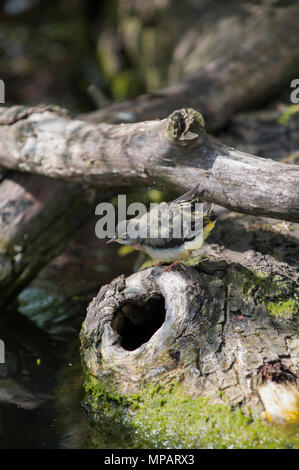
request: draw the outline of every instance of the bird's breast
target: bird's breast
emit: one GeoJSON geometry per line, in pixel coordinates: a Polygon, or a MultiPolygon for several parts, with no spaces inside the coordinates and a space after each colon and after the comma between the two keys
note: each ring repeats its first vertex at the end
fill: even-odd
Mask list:
{"type": "Polygon", "coordinates": [[[162,261],[169,262],[177,260],[182,258],[188,255],[189,251],[184,245],[180,245],[182,246],[167,249],[163,248],[155,248],[147,246],[142,249],[153,259],[157,261],[162,261]]]}

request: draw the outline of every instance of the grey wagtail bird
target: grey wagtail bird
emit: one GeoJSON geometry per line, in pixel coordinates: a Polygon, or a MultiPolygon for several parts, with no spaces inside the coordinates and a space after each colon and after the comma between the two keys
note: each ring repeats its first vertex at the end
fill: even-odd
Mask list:
{"type": "Polygon", "coordinates": [[[199,191],[199,185],[173,201],[168,203],[164,202],[159,205],[155,213],[151,210],[138,219],[130,219],[128,222],[135,224],[135,233],[133,237],[129,230],[124,231],[118,236],[107,241],[106,243],[117,242],[123,245],[128,245],[137,250],[145,252],[155,261],[154,265],[159,265],[172,263],[167,269],[171,269],[174,265],[184,260],[191,258],[192,252],[200,248],[215,225],[216,218],[213,209],[213,204],[203,203],[202,210],[198,210],[196,203],[201,204],[203,191],[199,191]],[[183,218],[183,214],[190,215],[189,219],[183,218]],[[190,222],[186,224],[186,220],[190,222]]]}

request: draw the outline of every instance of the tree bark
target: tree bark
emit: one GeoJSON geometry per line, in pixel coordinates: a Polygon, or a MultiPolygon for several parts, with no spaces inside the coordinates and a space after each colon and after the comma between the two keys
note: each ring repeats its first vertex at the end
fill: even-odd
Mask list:
{"type": "Polygon", "coordinates": [[[274,262],[261,272],[257,261],[254,267],[256,271],[235,263],[229,263],[215,257],[192,268],[180,265],[177,269],[167,272],[155,267],[140,271],[126,278],[121,276],[102,288],[90,304],[81,333],[81,350],[83,361],[88,371],[116,394],[129,394],[139,392],[146,383],[166,385],[173,381],[179,383],[188,395],[208,397],[212,403],[228,403],[245,406],[260,412],[265,410],[267,418],[272,421],[291,422],[298,420],[299,415],[298,404],[299,392],[296,382],[299,371],[298,302],[298,284],[292,279],[271,270],[280,267],[274,262]],[[288,397],[285,404],[281,397],[288,397]]]}
{"type": "MultiPolygon", "coordinates": [[[[280,103],[278,107],[274,102],[267,109],[257,110],[245,113],[236,114],[231,120],[225,131],[221,131],[218,135],[219,140],[227,145],[237,148],[244,152],[254,154],[266,158],[269,154],[273,160],[294,164],[299,164],[299,106],[290,106],[280,103]]],[[[286,98],[281,101],[287,103],[289,99],[286,98]]]]}
{"type": "Polygon", "coordinates": [[[214,202],[231,210],[293,221],[299,221],[299,198],[298,185],[299,168],[294,165],[283,164],[243,153],[223,145],[210,137],[205,130],[201,114],[191,109],[183,109],[175,112],[167,119],[127,125],[95,125],[61,117],[48,110],[25,110],[17,107],[2,111],[0,163],[7,167],[77,182],[98,185],[106,188],[116,186],[120,188],[132,184],[156,184],[163,183],[182,191],[199,184],[203,192],[203,199],[209,202],[214,202]]]}
{"type": "Polygon", "coordinates": [[[214,403],[228,402],[234,405],[249,406],[254,410],[265,412],[268,419],[276,422],[289,422],[298,420],[299,414],[298,408],[299,338],[298,334],[299,300],[298,268],[299,264],[298,226],[293,227],[268,219],[229,213],[220,208],[216,227],[198,253],[203,258],[193,268],[181,265],[169,272],[162,272],[163,268],[153,267],[135,273],[128,277],[120,276],[102,288],[89,305],[81,333],[81,355],[88,372],[98,378],[110,390],[127,395],[141,390],[147,383],[168,384],[172,381],[179,382],[187,394],[209,397],[214,403]],[[287,406],[275,406],[277,402],[287,406]]]}
{"type": "MultiPolygon", "coordinates": [[[[224,15],[222,2],[214,2],[213,9],[209,8],[205,10],[204,6],[200,12],[189,9],[186,21],[186,12],[177,19],[177,5],[171,5],[175,10],[175,33],[172,28],[173,22],[165,20],[165,28],[170,27],[169,36],[175,36],[176,43],[173,49],[169,75],[171,81],[182,80],[158,91],[119,103],[115,103],[101,110],[82,115],[79,118],[97,123],[102,122],[108,123],[136,122],[164,117],[176,109],[186,106],[200,109],[205,116],[208,131],[214,131],[224,126],[232,115],[240,109],[245,109],[266,101],[284,86],[288,86],[297,73],[299,56],[298,48],[299,34],[297,19],[299,12],[299,6],[293,3],[283,6],[261,2],[260,6],[253,2],[227,2],[224,15]]],[[[125,24],[120,30],[125,31],[125,24]]]]}
{"type": "Polygon", "coordinates": [[[47,262],[60,252],[74,232],[92,213],[91,205],[94,195],[88,193],[79,185],[52,180],[43,176],[38,176],[13,173],[7,175],[0,183],[0,306],[13,299],[47,262]]]}

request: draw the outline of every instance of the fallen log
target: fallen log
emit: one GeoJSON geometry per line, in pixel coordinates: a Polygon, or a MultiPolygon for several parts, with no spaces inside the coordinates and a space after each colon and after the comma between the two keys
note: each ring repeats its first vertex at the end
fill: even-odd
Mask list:
{"type": "MultiPolygon", "coordinates": [[[[114,397],[131,397],[141,393],[148,386],[168,387],[170,383],[179,384],[188,396],[208,398],[212,404],[218,403],[236,405],[253,412],[264,413],[270,421],[284,423],[298,422],[299,418],[297,377],[299,373],[298,339],[298,284],[293,280],[271,271],[275,264],[261,272],[257,263],[254,270],[245,268],[239,264],[210,259],[192,268],[184,266],[170,272],[162,272],[161,268],[154,267],[140,271],[126,278],[121,276],[102,288],[89,306],[81,333],[81,352],[87,375],[94,377],[101,387],[114,397]]],[[[90,388],[96,392],[96,381],[90,388]]],[[[94,405],[101,403],[98,395],[93,395],[98,397],[94,405]]]]}
{"type": "Polygon", "coordinates": [[[47,263],[62,250],[73,233],[94,212],[91,205],[94,195],[85,191],[80,185],[58,181],[38,175],[29,175],[9,172],[0,183],[0,305],[2,306],[15,297],[37,273],[41,267],[47,263]]]}
{"type": "Polygon", "coordinates": [[[47,110],[31,109],[29,114],[22,106],[2,110],[0,130],[0,163],[9,168],[41,174],[70,181],[99,185],[104,188],[116,187],[120,188],[131,184],[154,185],[165,183],[168,187],[183,191],[199,184],[203,191],[203,199],[209,202],[214,202],[234,211],[267,216],[295,222],[299,220],[299,168],[294,165],[285,164],[247,154],[221,144],[206,133],[201,114],[191,109],[176,110],[168,119],[133,124],[111,125],[96,125],[66,118],[47,110]]]}
{"type": "MultiPolygon", "coordinates": [[[[116,103],[92,113],[82,114],[78,118],[97,123],[103,122],[107,123],[136,122],[161,118],[184,106],[200,109],[205,117],[208,131],[214,131],[224,126],[228,120],[236,111],[264,103],[282,88],[288,86],[297,73],[299,56],[298,48],[299,34],[297,19],[299,12],[299,6],[294,2],[286,5],[263,2],[228,2],[223,15],[223,6],[221,2],[214,2],[212,10],[209,2],[208,8],[201,4],[200,11],[191,7],[181,13],[177,11],[180,7],[176,5],[167,6],[170,10],[162,23],[163,30],[169,28],[167,42],[173,36],[176,42],[172,48],[172,60],[169,66],[169,76],[172,81],[181,80],[152,93],[122,102],[116,103]]],[[[168,57],[161,60],[160,54],[156,54],[158,63],[163,68],[168,57]]],[[[142,55],[140,67],[144,67],[144,59],[142,55]]],[[[125,24],[117,31],[125,31],[125,24]]],[[[167,50],[164,39],[162,49],[167,50]]],[[[139,48],[135,53],[140,54],[139,48]]]]}
{"type": "MultiPolygon", "coordinates": [[[[119,406],[119,412],[126,416],[126,424],[139,406],[148,420],[147,432],[159,433],[159,420],[166,419],[162,412],[164,404],[169,411],[168,427],[176,415],[180,425],[185,422],[181,414],[181,400],[175,405],[171,390],[177,383],[184,392],[184,403],[190,403],[190,419],[195,425],[192,436],[187,429],[180,433],[182,439],[192,438],[193,446],[197,447],[201,433],[205,426],[202,413],[196,418],[195,398],[209,399],[209,406],[221,404],[221,408],[208,408],[207,417],[223,430],[225,426],[221,418],[227,405],[240,408],[255,419],[259,416],[278,423],[297,423],[299,418],[298,399],[299,351],[298,324],[299,307],[298,262],[298,226],[250,216],[241,216],[220,210],[216,227],[199,253],[204,258],[194,267],[180,266],[170,272],[162,272],[161,268],[153,267],[135,273],[128,277],[120,276],[102,288],[89,305],[81,333],[81,353],[86,375],[87,410],[97,413],[90,418],[102,428],[107,421],[98,423],[99,410],[105,415],[107,403],[119,406]],[[158,416],[156,424],[152,413],[158,416]]],[[[234,418],[229,413],[224,419],[232,425],[234,418]]],[[[237,433],[240,437],[242,426],[238,420],[237,433]]],[[[163,428],[162,437],[167,440],[167,428],[163,428]]],[[[270,435],[271,430],[266,428],[265,435],[270,435]]],[[[255,445],[263,446],[261,441],[255,445]]]]}
{"type": "Polygon", "coordinates": [[[299,160],[299,106],[289,105],[280,103],[279,106],[274,104],[266,109],[244,113],[236,114],[231,120],[225,131],[219,132],[218,139],[225,144],[239,149],[244,152],[261,156],[266,158],[269,154],[273,160],[279,161],[287,163],[298,164],[299,160]]]}

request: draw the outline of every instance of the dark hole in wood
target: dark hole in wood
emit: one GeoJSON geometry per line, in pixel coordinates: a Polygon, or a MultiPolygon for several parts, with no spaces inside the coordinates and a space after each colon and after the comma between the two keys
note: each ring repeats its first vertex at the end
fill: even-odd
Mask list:
{"type": "Polygon", "coordinates": [[[130,303],[126,303],[117,313],[112,322],[111,326],[117,331],[120,336],[120,345],[126,350],[133,351],[148,341],[153,335],[162,325],[165,319],[165,303],[163,298],[152,300],[145,305],[130,303]]]}

